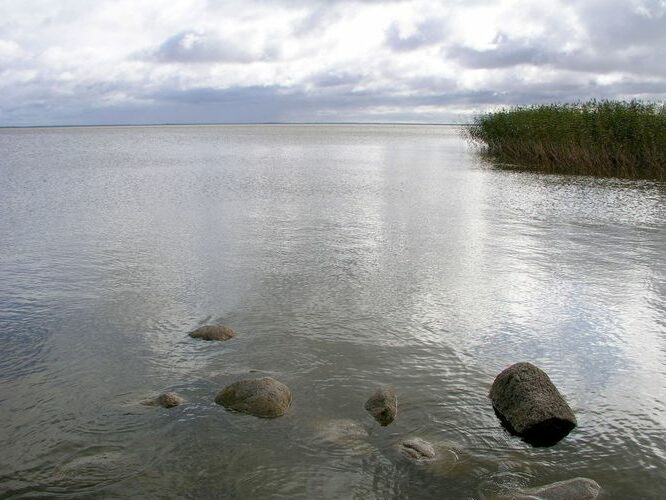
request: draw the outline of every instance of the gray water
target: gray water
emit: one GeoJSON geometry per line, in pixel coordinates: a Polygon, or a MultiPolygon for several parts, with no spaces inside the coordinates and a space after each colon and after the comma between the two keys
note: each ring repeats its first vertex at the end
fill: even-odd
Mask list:
{"type": "Polygon", "coordinates": [[[534,486],[581,475],[598,481],[609,498],[660,498],[666,491],[666,185],[654,183],[543,175],[500,170],[480,162],[452,126],[229,126],[0,129],[0,497],[323,498],[485,498],[506,487],[534,486]],[[517,361],[531,361],[546,370],[577,414],[579,427],[553,448],[533,448],[502,429],[486,395],[498,371],[517,361]],[[212,402],[217,391],[234,380],[269,374],[292,388],[294,401],[288,415],[271,421],[230,412],[212,402]],[[395,452],[396,441],[411,436],[424,438],[457,455],[458,461],[414,466],[395,452]],[[377,385],[392,385],[399,395],[399,416],[390,427],[379,427],[362,408],[377,385]],[[186,335],[197,326],[218,321],[234,327],[238,337],[222,344],[196,341],[186,335]],[[342,418],[367,428],[370,436],[362,443],[339,443],[326,437],[342,418]],[[165,390],[178,391],[188,403],[170,410],[142,406],[139,401],[165,390]]]}

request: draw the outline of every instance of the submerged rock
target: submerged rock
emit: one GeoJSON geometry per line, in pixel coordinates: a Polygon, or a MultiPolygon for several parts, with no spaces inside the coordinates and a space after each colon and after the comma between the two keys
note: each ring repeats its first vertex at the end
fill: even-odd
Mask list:
{"type": "Polygon", "coordinates": [[[334,443],[343,443],[350,440],[365,439],[369,439],[369,433],[365,427],[351,419],[333,419],[320,422],[318,425],[319,433],[319,437],[326,441],[334,443]]]}
{"type": "Polygon", "coordinates": [[[411,437],[402,440],[397,443],[395,447],[401,458],[420,466],[427,467],[427,471],[438,476],[451,477],[452,471],[456,468],[458,461],[458,455],[452,446],[448,443],[439,442],[437,443],[430,442],[418,437],[411,437]]]}
{"type": "Polygon", "coordinates": [[[129,475],[131,471],[136,471],[140,465],[133,457],[129,457],[118,451],[92,448],[84,451],[80,455],[71,457],[66,461],[55,466],[50,475],[62,487],[74,487],[78,488],[98,485],[111,479],[118,480],[124,476],[129,475]]]}
{"type": "Polygon", "coordinates": [[[171,408],[182,404],[186,401],[177,394],[173,392],[166,392],[154,398],[142,401],[142,404],[148,406],[160,406],[164,408],[171,408]]]}
{"type": "MultiPolygon", "coordinates": [[[[496,473],[490,474],[480,482],[478,492],[478,498],[481,500],[509,500],[515,496],[524,494],[522,492],[527,486],[531,477],[531,473],[513,471],[503,471],[496,473]]],[[[481,469],[487,468],[482,465],[481,469]]]]}
{"type": "Polygon", "coordinates": [[[393,422],[397,414],[397,397],[395,391],[391,388],[378,388],[372,396],[365,402],[365,408],[382,426],[386,426],[393,422]]]}
{"type": "Polygon", "coordinates": [[[205,325],[189,333],[189,337],[210,341],[223,341],[231,339],[235,336],[235,332],[229,327],[222,325],[205,325]]]}
{"type": "Polygon", "coordinates": [[[222,405],[226,408],[264,418],[273,418],[283,415],[291,405],[292,397],[290,389],[285,385],[269,377],[241,380],[226,387],[218,393],[215,399],[216,403],[222,405]]]}
{"type": "Polygon", "coordinates": [[[317,422],[316,429],[315,439],[329,446],[343,450],[354,455],[360,455],[369,454],[374,449],[369,442],[369,433],[365,427],[351,419],[330,419],[317,422]]]}
{"type": "Polygon", "coordinates": [[[586,478],[578,477],[573,479],[557,482],[539,487],[523,489],[516,492],[497,497],[497,500],[529,500],[533,499],[546,500],[595,500],[599,495],[601,491],[601,487],[596,481],[586,478]]]}
{"type": "Polygon", "coordinates": [[[405,457],[416,462],[434,461],[437,455],[435,449],[432,444],[418,437],[416,438],[412,438],[401,441],[398,445],[399,452],[405,457]]]}
{"type": "Polygon", "coordinates": [[[497,376],[491,388],[489,395],[496,413],[505,427],[512,433],[522,437],[525,441],[535,446],[551,446],[567,435],[577,424],[575,415],[546,373],[530,363],[522,362],[508,367],[497,376]]]}

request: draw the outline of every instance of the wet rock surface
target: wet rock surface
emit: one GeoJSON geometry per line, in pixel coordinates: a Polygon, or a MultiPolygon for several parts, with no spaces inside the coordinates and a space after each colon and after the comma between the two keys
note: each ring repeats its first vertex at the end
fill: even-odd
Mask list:
{"type": "Polygon", "coordinates": [[[171,408],[182,404],[186,401],[183,398],[174,392],[166,392],[154,398],[149,399],[142,401],[142,404],[148,406],[160,406],[164,408],[171,408]]]}
{"type": "Polygon", "coordinates": [[[527,442],[535,446],[551,446],[567,435],[577,424],[575,415],[546,373],[530,363],[522,362],[513,365],[504,370],[496,377],[489,394],[494,410],[504,426],[513,434],[520,436],[527,442]]]}
{"type": "Polygon", "coordinates": [[[373,417],[373,418],[383,426],[386,426],[393,422],[397,414],[398,405],[396,392],[391,388],[379,387],[374,393],[365,403],[365,408],[373,417]]]}
{"type": "Polygon", "coordinates": [[[235,332],[230,327],[222,325],[205,325],[189,333],[189,337],[210,341],[225,341],[235,337],[235,332]]]}
{"type": "Polygon", "coordinates": [[[241,380],[226,387],[217,394],[215,402],[227,408],[259,417],[266,418],[274,418],[284,415],[290,406],[292,399],[292,394],[289,388],[280,382],[270,377],[241,380]]]}
{"type": "Polygon", "coordinates": [[[398,449],[401,455],[415,462],[423,462],[435,460],[436,456],[437,456],[436,451],[432,444],[418,437],[416,438],[411,438],[401,441],[398,445],[398,449]]]}

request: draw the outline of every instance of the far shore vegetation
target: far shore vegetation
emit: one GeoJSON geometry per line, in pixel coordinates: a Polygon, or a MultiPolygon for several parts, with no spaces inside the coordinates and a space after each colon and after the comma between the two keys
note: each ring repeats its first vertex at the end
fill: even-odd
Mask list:
{"type": "Polygon", "coordinates": [[[666,181],[666,108],[664,104],[648,103],[637,101],[595,101],[585,103],[544,105],[508,108],[478,116],[466,132],[467,138],[480,147],[483,154],[497,164],[509,167],[563,174],[591,175],[666,181]]]}

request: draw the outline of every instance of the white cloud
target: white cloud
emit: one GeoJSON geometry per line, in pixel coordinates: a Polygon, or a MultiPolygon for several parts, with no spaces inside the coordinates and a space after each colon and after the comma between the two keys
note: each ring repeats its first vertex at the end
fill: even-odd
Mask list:
{"type": "Polygon", "coordinates": [[[110,122],[193,121],[305,121],[322,119],[432,121],[465,120],[470,112],[498,105],[615,97],[661,100],[666,96],[666,4],[661,0],[502,1],[470,0],[357,1],[349,0],[229,0],[221,3],[208,0],[131,0],[68,1],[44,0],[0,1],[0,125],[110,122]]]}
{"type": "Polygon", "coordinates": [[[23,52],[20,47],[16,42],[9,40],[0,40],[0,65],[4,64],[8,64],[14,62],[23,56],[23,52]]]}

